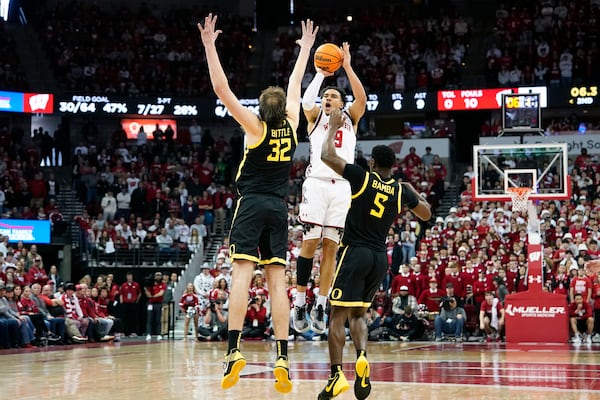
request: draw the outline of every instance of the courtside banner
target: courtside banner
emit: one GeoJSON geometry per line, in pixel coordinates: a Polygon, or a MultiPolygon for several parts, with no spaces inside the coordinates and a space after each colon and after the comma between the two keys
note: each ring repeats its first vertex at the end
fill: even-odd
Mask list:
{"type": "Polygon", "coordinates": [[[0,234],[9,237],[9,242],[15,242],[22,241],[23,243],[40,244],[49,244],[51,241],[51,228],[50,221],[46,220],[29,220],[7,219],[0,219],[0,234]]]}

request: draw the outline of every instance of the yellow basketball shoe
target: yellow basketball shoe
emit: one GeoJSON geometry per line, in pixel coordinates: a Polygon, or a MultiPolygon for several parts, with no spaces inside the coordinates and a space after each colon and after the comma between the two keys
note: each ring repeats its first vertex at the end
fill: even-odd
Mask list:
{"type": "Polygon", "coordinates": [[[342,370],[340,368],[334,375],[329,377],[326,387],[319,393],[318,400],[327,400],[333,398],[351,388],[342,370]]]}
{"type": "Polygon", "coordinates": [[[289,373],[289,360],[285,357],[279,357],[276,362],[273,371],[275,378],[275,382],[274,386],[277,391],[284,394],[289,393],[292,389],[293,385],[289,373]]]}
{"type": "Polygon", "coordinates": [[[366,399],[369,395],[371,391],[370,374],[370,367],[368,361],[364,355],[361,355],[357,360],[355,364],[355,371],[356,375],[354,387],[354,391],[355,395],[358,400],[362,400],[366,399]]]}
{"type": "Polygon", "coordinates": [[[224,369],[224,375],[221,381],[221,387],[224,389],[228,389],[235,385],[239,380],[239,375],[241,371],[246,365],[246,361],[240,351],[236,349],[230,353],[225,356],[224,369]]]}

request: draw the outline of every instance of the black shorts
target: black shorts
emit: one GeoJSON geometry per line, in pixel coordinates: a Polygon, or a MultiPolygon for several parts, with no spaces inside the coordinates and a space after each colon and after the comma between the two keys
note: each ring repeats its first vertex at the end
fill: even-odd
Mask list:
{"type": "Polygon", "coordinates": [[[332,306],[350,307],[363,307],[368,308],[371,304],[375,294],[383,280],[388,270],[388,261],[386,251],[377,251],[364,247],[355,247],[349,246],[340,248],[339,256],[330,297],[330,302],[332,306]]]}
{"type": "Polygon", "coordinates": [[[577,328],[580,333],[587,333],[587,319],[577,319],[576,322],[577,328]]]}
{"type": "Polygon", "coordinates": [[[288,247],[288,209],[286,201],[276,197],[254,194],[240,197],[237,202],[229,238],[230,242],[230,260],[247,260],[262,264],[277,264],[286,265],[286,255],[288,247]]]}

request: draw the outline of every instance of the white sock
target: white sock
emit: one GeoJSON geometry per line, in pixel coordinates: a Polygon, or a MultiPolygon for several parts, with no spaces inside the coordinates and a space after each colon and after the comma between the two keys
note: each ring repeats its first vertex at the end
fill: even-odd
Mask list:
{"type": "Polygon", "coordinates": [[[304,306],[306,303],[306,292],[302,292],[298,291],[296,294],[295,302],[295,306],[300,307],[304,306]]]}
{"type": "Polygon", "coordinates": [[[317,302],[317,306],[321,305],[324,310],[326,307],[327,300],[327,296],[319,295],[318,294],[317,302]]]}

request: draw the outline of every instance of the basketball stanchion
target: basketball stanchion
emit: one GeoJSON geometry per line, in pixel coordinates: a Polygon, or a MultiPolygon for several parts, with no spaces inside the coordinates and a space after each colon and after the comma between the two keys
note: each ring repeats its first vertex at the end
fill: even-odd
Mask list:
{"type": "Polygon", "coordinates": [[[544,242],[541,234],[537,208],[534,202],[539,201],[550,202],[569,199],[571,194],[571,184],[568,169],[568,149],[565,143],[537,143],[533,144],[497,144],[477,145],[473,147],[474,157],[473,200],[481,202],[511,201],[513,213],[522,213],[527,225],[527,243],[526,280],[527,290],[509,294],[504,298],[506,343],[567,343],[569,336],[567,303],[564,295],[549,292],[544,283],[544,242]]]}

